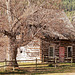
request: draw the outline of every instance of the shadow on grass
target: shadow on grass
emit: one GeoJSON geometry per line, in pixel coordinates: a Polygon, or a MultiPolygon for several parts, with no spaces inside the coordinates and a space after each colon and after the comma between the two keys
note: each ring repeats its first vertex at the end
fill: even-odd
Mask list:
{"type": "Polygon", "coordinates": [[[25,74],[29,72],[25,70],[21,70],[17,69],[14,71],[9,71],[7,70],[3,72],[0,72],[0,74],[25,74]]]}
{"type": "Polygon", "coordinates": [[[58,66],[57,64],[57,67],[65,67],[63,68],[67,67],[71,67],[71,65],[64,65],[58,66]]]}
{"type": "Polygon", "coordinates": [[[0,72],[0,74],[25,74],[27,72],[0,72]]]}
{"type": "Polygon", "coordinates": [[[71,70],[71,67],[67,65],[68,66],[63,65],[59,66],[60,67],[55,68],[51,65],[47,66],[49,67],[38,67],[37,69],[35,68],[16,68],[14,72],[11,68],[9,71],[9,69],[3,72],[0,72],[0,75],[2,74],[6,74],[4,75],[9,74],[19,74],[19,75],[23,74],[26,75],[24,74],[32,75],[41,74],[54,73],[63,73],[70,72],[74,69],[75,69],[75,68],[72,68],[71,70]]]}

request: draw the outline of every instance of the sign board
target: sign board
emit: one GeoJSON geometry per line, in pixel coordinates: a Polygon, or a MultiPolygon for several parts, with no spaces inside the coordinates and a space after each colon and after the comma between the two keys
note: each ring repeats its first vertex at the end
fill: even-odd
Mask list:
{"type": "Polygon", "coordinates": [[[65,53],[65,48],[63,47],[59,47],[59,58],[60,62],[63,62],[64,61],[65,53]]]}

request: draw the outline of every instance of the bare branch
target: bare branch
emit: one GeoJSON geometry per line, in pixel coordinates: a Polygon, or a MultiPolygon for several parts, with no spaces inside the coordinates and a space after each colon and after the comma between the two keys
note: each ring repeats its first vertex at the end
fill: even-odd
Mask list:
{"type": "Polygon", "coordinates": [[[11,36],[13,35],[9,32],[5,30],[1,29],[0,28],[0,33],[3,33],[5,35],[13,37],[11,36]]]}
{"type": "Polygon", "coordinates": [[[12,27],[13,25],[12,29],[13,31],[13,28],[16,28],[14,31],[18,30],[16,29],[21,25],[17,25],[17,24],[20,20],[24,19],[24,22],[26,18],[30,15],[37,11],[39,9],[34,5],[33,5],[28,8],[26,10],[18,19],[17,21],[17,19],[13,22],[12,27]]]}

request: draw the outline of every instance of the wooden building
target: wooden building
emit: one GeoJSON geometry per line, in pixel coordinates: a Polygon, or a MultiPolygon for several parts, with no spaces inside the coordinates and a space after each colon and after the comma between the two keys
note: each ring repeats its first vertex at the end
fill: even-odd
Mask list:
{"type": "Polygon", "coordinates": [[[30,59],[32,63],[34,59],[34,63],[36,59],[37,58],[40,62],[40,39],[35,37],[34,39],[25,46],[23,46],[19,48],[18,48],[17,52],[17,56],[16,59],[19,60],[25,60],[25,62],[31,62],[30,61],[30,59]],[[29,61],[27,61],[27,60],[28,60],[29,61]]]}
{"type": "MultiPolygon", "coordinates": [[[[26,18],[25,23],[25,25],[29,26],[27,25],[29,25],[33,31],[35,31],[35,33],[34,33],[35,37],[39,38],[40,39],[39,44],[40,45],[35,44],[38,46],[33,47],[35,46],[32,46],[29,44],[29,49],[28,46],[25,45],[26,49],[27,52],[30,57],[33,55],[33,56],[37,56],[35,55],[34,55],[32,51],[36,51],[36,49],[34,50],[33,48],[37,47],[39,48],[38,50],[36,53],[37,55],[37,52],[40,53],[39,55],[38,53],[38,57],[40,57],[41,62],[44,58],[44,62],[48,62],[49,60],[49,56],[51,59],[51,57],[53,58],[58,57],[60,62],[64,62],[67,58],[69,63],[69,58],[70,60],[72,56],[73,60],[74,63],[75,61],[75,40],[74,42],[75,36],[75,29],[73,25],[71,23],[63,10],[47,9],[46,9],[42,7],[37,10],[39,11],[33,12],[35,13],[30,15],[26,18]],[[38,31],[36,33],[35,29],[36,30],[38,31]],[[29,55],[32,54],[31,56],[29,55]]],[[[21,50],[18,51],[17,59],[22,59],[22,61],[25,55],[23,57],[24,52],[23,54],[24,50],[23,51],[21,50]]],[[[32,41],[32,45],[33,45],[33,43],[32,41]]],[[[34,43],[36,43],[35,41],[34,43]]],[[[1,48],[0,50],[2,50],[1,48]]]]}
{"type": "Polygon", "coordinates": [[[71,59],[72,58],[73,58],[73,62],[75,62],[75,40],[74,42],[75,38],[75,29],[74,27],[71,23],[64,11],[62,10],[46,9],[41,8],[40,10],[35,13],[29,16],[31,17],[27,18],[27,22],[26,20],[27,25],[35,26],[36,27],[40,27],[41,31],[40,29],[39,33],[35,36],[38,37],[41,39],[40,44],[41,42],[40,47],[40,52],[41,60],[45,59],[44,60],[44,62],[46,62],[50,61],[50,58],[54,58],[55,60],[55,57],[58,57],[59,62],[63,62],[67,60],[68,63],[71,59]]]}
{"type": "MultiPolygon", "coordinates": [[[[17,57],[16,58],[17,60],[22,60],[22,61],[25,60],[24,62],[30,62],[30,60],[32,60],[31,62],[35,62],[36,58],[39,60],[40,63],[40,39],[35,37],[33,40],[27,44],[26,46],[23,46],[17,49],[17,57]],[[33,61],[34,60],[34,61],[33,61]]],[[[5,61],[6,57],[10,57],[7,55],[8,49],[9,47],[8,46],[9,46],[9,40],[8,37],[4,36],[3,37],[0,37],[0,61],[5,61]]]]}
{"type": "Polygon", "coordinates": [[[42,58],[44,62],[48,62],[51,61],[51,57],[53,59],[57,58],[58,60],[58,62],[70,62],[72,58],[74,63],[75,61],[75,41],[64,39],[60,39],[58,40],[51,41],[47,40],[49,41],[42,40],[41,45],[41,60],[42,58]]]}

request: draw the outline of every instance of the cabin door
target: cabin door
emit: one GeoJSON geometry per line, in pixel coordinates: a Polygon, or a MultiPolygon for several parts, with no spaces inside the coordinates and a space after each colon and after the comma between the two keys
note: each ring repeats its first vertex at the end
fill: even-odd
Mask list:
{"type": "Polygon", "coordinates": [[[65,48],[63,47],[59,47],[59,60],[60,62],[64,62],[65,52],[65,48]]]}

